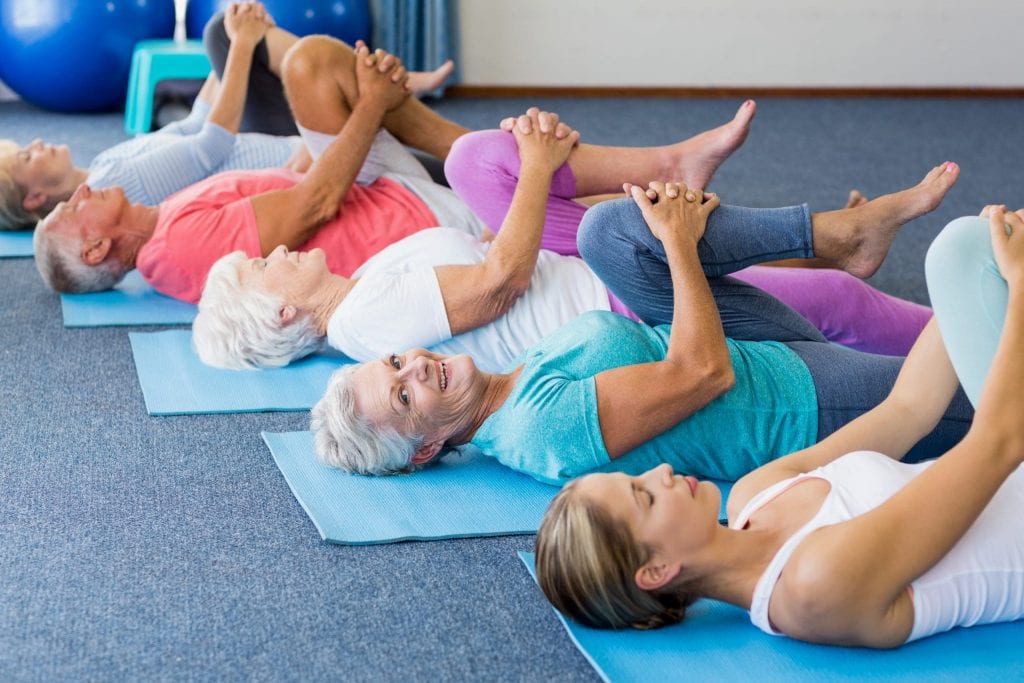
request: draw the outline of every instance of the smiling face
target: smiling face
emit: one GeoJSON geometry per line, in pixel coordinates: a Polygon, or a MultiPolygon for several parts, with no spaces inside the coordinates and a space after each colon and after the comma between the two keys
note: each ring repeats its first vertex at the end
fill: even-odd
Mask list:
{"type": "Polygon", "coordinates": [[[34,211],[47,204],[51,206],[68,197],[70,192],[69,183],[73,181],[75,168],[68,147],[64,145],[52,145],[37,139],[28,145],[18,148],[3,156],[2,160],[7,166],[12,176],[22,190],[25,196],[26,209],[34,211]],[[37,205],[38,199],[44,203],[37,205]]]}
{"type": "Polygon", "coordinates": [[[388,426],[405,435],[423,437],[425,443],[443,443],[467,427],[481,403],[487,380],[468,355],[446,356],[415,348],[403,354],[392,354],[381,359],[365,363],[354,372],[352,380],[357,412],[379,426],[388,426]]]}
{"type": "Polygon", "coordinates": [[[237,266],[239,280],[244,287],[257,289],[283,300],[286,305],[293,306],[300,312],[310,310],[312,299],[330,282],[331,274],[327,266],[324,251],[318,248],[308,252],[290,251],[282,244],[276,248],[265,258],[255,258],[244,261],[237,266]]]}
{"type": "Polygon", "coordinates": [[[677,568],[681,566],[707,543],[718,526],[721,492],[713,483],[673,473],[671,465],[663,464],[633,478],[624,474],[595,474],[584,477],[577,482],[575,494],[602,508],[615,519],[626,525],[637,543],[652,550],[653,556],[648,564],[664,563],[677,568]]]}

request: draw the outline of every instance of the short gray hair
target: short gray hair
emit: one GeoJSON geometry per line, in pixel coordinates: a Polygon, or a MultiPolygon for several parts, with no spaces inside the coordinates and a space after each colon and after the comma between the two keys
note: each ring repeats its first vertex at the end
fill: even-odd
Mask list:
{"type": "Polygon", "coordinates": [[[81,240],[68,236],[57,236],[49,234],[48,228],[57,218],[58,214],[52,213],[37,224],[33,239],[33,243],[36,267],[46,284],[56,291],[64,293],[85,293],[102,291],[112,289],[132,269],[116,259],[109,257],[98,265],[91,266],[82,261],[80,254],[82,245],[81,240]]]}
{"type": "Polygon", "coordinates": [[[282,299],[242,284],[238,275],[238,266],[249,259],[244,251],[235,251],[219,259],[209,270],[199,304],[199,311],[193,323],[193,346],[202,361],[208,365],[234,369],[251,369],[263,367],[280,367],[316,351],[322,346],[323,339],[310,317],[304,315],[282,326],[278,312],[283,304],[282,299]]]}
{"type": "MultiPolygon", "coordinates": [[[[9,231],[31,229],[44,215],[27,211],[23,205],[25,195],[24,190],[15,180],[10,170],[10,165],[0,159],[0,230],[9,231]]],[[[9,140],[0,140],[0,155],[16,155],[19,149],[17,144],[9,140]]]]}
{"type": "Polygon", "coordinates": [[[323,398],[314,406],[311,416],[311,429],[315,435],[316,455],[323,464],[353,473],[368,475],[381,475],[412,472],[424,466],[411,463],[411,459],[423,439],[419,436],[403,436],[391,427],[374,425],[366,418],[357,413],[353,388],[353,373],[362,365],[350,365],[342,368],[334,373],[323,398]]]}

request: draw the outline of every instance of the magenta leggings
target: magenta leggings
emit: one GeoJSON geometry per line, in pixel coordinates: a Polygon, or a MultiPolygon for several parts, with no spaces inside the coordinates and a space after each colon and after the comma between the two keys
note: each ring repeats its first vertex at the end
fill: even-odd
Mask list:
{"type": "MultiPolygon", "coordinates": [[[[862,351],[892,355],[905,355],[931,316],[929,308],[883,293],[845,272],[836,270],[768,267],[755,266],[733,273],[736,277],[771,294],[801,314],[831,341],[862,351]]],[[[495,233],[499,231],[512,201],[520,171],[520,160],[514,135],[502,131],[492,130],[471,133],[460,137],[453,146],[445,164],[445,172],[452,189],[495,233]]],[[[564,164],[554,175],[547,204],[541,247],[563,255],[579,256],[576,235],[586,207],[576,202],[576,181],[569,164],[564,164]]],[[[612,310],[635,318],[628,308],[609,293],[612,310]]]]}

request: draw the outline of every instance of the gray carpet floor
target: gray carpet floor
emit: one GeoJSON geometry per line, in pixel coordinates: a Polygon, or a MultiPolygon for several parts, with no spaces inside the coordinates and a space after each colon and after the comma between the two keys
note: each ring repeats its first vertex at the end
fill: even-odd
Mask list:
{"type": "MultiPolygon", "coordinates": [[[[259,439],[259,431],[305,429],[304,414],[262,414],[148,418],[133,368],[126,329],[63,330],[57,296],[43,287],[30,259],[0,260],[0,589],[0,680],[595,680],[595,675],[561,628],[514,553],[532,548],[531,536],[351,547],[323,544],[259,439]]],[[[1024,147],[1024,102],[1018,100],[764,99],[746,145],[720,170],[712,186],[728,203],[767,206],[809,201],[813,210],[837,207],[854,186],[870,196],[915,183],[934,165],[948,159],[961,163],[962,176],[939,210],[906,226],[873,284],[892,293],[926,303],[922,262],[929,241],[948,220],[997,202],[1024,207],[1024,168],[1015,153],[1024,147]]],[[[587,142],[647,146],[686,137],[731,118],[738,100],[555,99],[539,102],[581,130],[587,142]]],[[[19,102],[0,104],[0,136],[24,143],[35,137],[70,143],[79,164],[123,138],[121,115],[70,116],[41,112],[19,102]]],[[[533,102],[465,99],[433,103],[442,113],[470,127],[490,127],[533,102]]]]}

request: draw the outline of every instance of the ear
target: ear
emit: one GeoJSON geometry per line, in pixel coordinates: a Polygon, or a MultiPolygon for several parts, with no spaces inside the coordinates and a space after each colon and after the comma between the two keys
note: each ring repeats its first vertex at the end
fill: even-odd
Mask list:
{"type": "Polygon", "coordinates": [[[279,321],[282,327],[291,324],[295,319],[297,315],[297,309],[291,305],[284,305],[279,310],[279,321]]]}
{"type": "Polygon", "coordinates": [[[34,213],[43,207],[49,199],[46,193],[38,191],[34,191],[26,194],[23,199],[22,206],[26,211],[34,213]]]}
{"type": "Polygon", "coordinates": [[[662,588],[672,581],[681,571],[681,562],[669,563],[655,557],[636,570],[635,581],[638,587],[646,591],[652,591],[662,588]]]}
{"type": "Polygon", "coordinates": [[[108,257],[113,245],[113,240],[109,237],[102,237],[86,240],[83,244],[81,254],[81,258],[83,262],[90,266],[96,266],[102,263],[108,257]]]}
{"type": "Polygon", "coordinates": [[[410,462],[416,465],[424,464],[430,461],[440,452],[444,445],[443,441],[424,442],[419,446],[413,455],[410,462]]]}

